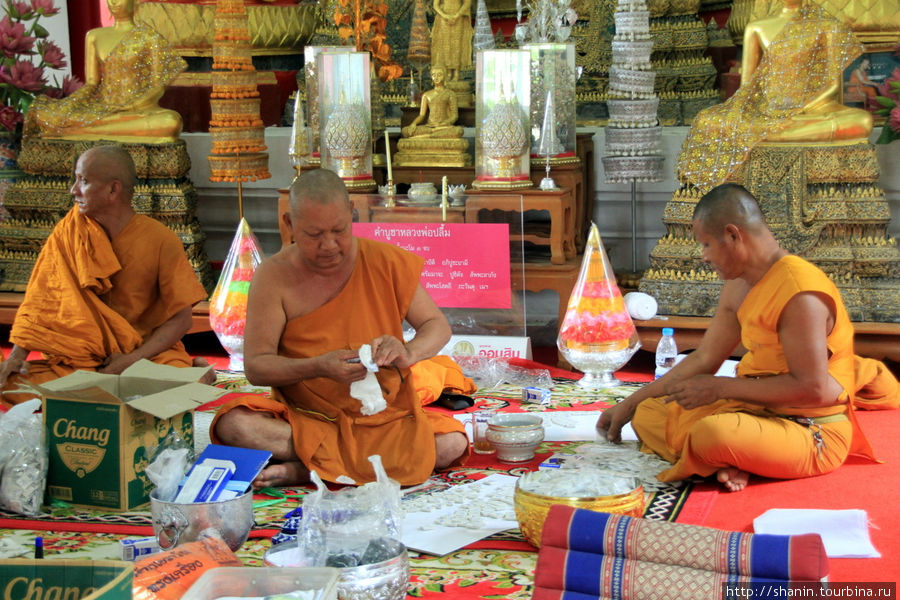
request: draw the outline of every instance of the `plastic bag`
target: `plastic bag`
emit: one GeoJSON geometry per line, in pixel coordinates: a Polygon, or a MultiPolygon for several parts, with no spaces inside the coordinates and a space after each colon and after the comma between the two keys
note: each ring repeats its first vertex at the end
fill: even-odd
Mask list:
{"type": "Polygon", "coordinates": [[[47,448],[43,440],[43,424],[40,414],[34,413],[41,408],[41,400],[33,399],[14,407],[0,418],[0,507],[23,515],[38,516],[43,500],[49,459],[47,448]]]}
{"type": "Polygon", "coordinates": [[[230,359],[229,369],[235,371],[243,371],[243,347],[249,287],[256,268],[263,261],[263,254],[259,243],[246,220],[242,218],[233,239],[217,284],[210,298],[210,323],[224,349],[229,353],[230,359]]]}
{"type": "Polygon", "coordinates": [[[510,365],[507,360],[496,358],[489,358],[478,356],[453,356],[454,360],[459,364],[465,375],[473,379],[480,389],[493,388],[505,383],[523,387],[535,387],[551,389],[555,386],[548,369],[531,369],[510,365]]]}
{"type": "Polygon", "coordinates": [[[171,502],[177,493],[180,484],[188,470],[194,462],[194,454],[192,446],[183,438],[177,429],[172,429],[159,445],[151,449],[150,454],[152,461],[145,469],[145,473],[156,488],[156,498],[166,502],[171,502]]]}
{"type": "Polygon", "coordinates": [[[335,567],[350,567],[384,561],[396,555],[396,544],[390,540],[399,540],[401,536],[400,527],[402,520],[401,496],[399,483],[388,477],[382,465],[380,455],[369,456],[376,474],[376,481],[356,488],[346,488],[333,492],[328,490],[316,472],[312,470],[311,477],[317,487],[316,491],[305,496],[302,507],[303,516],[298,531],[299,565],[306,567],[330,566],[335,567]]]}

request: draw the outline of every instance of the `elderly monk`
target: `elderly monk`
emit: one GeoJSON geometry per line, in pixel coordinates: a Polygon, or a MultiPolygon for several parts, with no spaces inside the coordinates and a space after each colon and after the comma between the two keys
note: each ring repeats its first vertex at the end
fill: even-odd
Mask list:
{"type": "Polygon", "coordinates": [[[745,488],[751,473],[773,478],[798,478],[826,473],[839,467],[851,452],[872,457],[871,448],[855,421],[851,403],[855,389],[854,331],[839,292],[828,276],[814,265],[782,249],[767,226],[755,198],[741,186],[724,183],[700,198],[693,215],[693,233],[702,246],[702,256],[725,281],[716,312],[698,348],[663,376],[603,413],[597,425],[611,441],[619,441],[622,426],[631,419],[646,452],[654,452],[674,465],[657,476],[663,481],[679,480],[693,475],[716,476],[731,492],[745,488]],[[736,378],[712,376],[740,343],[748,350],[740,361],[736,378]]]}
{"type": "MultiPolygon", "coordinates": [[[[185,367],[195,365],[180,341],[192,324],[192,306],[207,296],[184,252],[184,246],[175,233],[153,218],[135,213],[131,205],[135,181],[135,166],[127,151],[112,144],[89,149],[78,158],[71,192],[76,205],[54,228],[37,259],[24,298],[16,314],[10,337],[15,347],[0,368],[0,386],[9,391],[21,382],[41,383],[81,369],[117,374],[144,357],[159,363],[185,367]],[[30,351],[42,352],[43,360],[26,361],[30,351]]],[[[26,400],[25,394],[4,394],[4,401],[26,400]]],[[[195,366],[207,364],[200,358],[195,366]]]]}
{"type": "Polygon", "coordinates": [[[410,368],[415,362],[434,356],[452,334],[448,322],[418,280],[424,259],[391,245],[352,236],[352,207],[343,181],[333,172],[321,169],[304,173],[290,186],[290,211],[283,216],[296,241],[260,264],[250,287],[245,338],[245,373],[252,384],[273,386],[272,398],[243,397],[223,406],[210,428],[213,442],[272,451],[275,463],[267,467],[254,482],[255,487],[289,485],[307,480],[311,469],[330,482],[363,484],[375,478],[368,456],[379,454],[389,476],[405,486],[424,482],[434,470],[460,463],[468,455],[468,443],[462,424],[448,416],[425,410],[417,396],[410,368]],[[386,408],[374,414],[363,415],[360,401],[351,397],[351,383],[364,379],[368,370],[357,361],[359,347],[369,343],[386,408]],[[417,332],[409,343],[403,343],[402,324],[405,319],[417,332]]]}

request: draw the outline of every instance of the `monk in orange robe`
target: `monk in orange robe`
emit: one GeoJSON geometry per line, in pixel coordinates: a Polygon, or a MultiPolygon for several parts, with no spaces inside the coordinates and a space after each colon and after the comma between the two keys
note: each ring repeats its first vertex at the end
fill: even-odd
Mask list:
{"type": "Polygon", "coordinates": [[[826,473],[839,467],[851,452],[873,458],[871,447],[855,421],[852,402],[856,386],[852,326],[836,285],[816,266],[782,249],[769,229],[755,199],[745,188],[734,184],[722,184],[700,199],[693,214],[693,233],[702,246],[702,256],[726,282],[721,291],[718,308],[697,350],[661,377],[602,414],[597,425],[613,441],[619,441],[622,426],[631,419],[644,451],[656,453],[674,465],[657,476],[664,481],[716,474],[726,488],[735,492],[747,486],[750,473],[772,478],[798,478],[826,473]],[[740,342],[746,349],[735,378],[712,376],[736,348],[740,342]]]}
{"type": "MultiPolygon", "coordinates": [[[[21,383],[42,383],[81,369],[117,374],[142,358],[181,367],[196,365],[180,343],[192,322],[192,306],[207,296],[187,258],[178,236],[164,225],[131,209],[136,167],[125,149],[113,145],[92,147],[78,158],[72,192],[76,206],[54,227],[37,260],[11,331],[12,351],[0,367],[0,388],[14,390],[21,383]],[[26,361],[31,350],[43,353],[43,360],[26,361]]],[[[5,394],[4,404],[27,399],[31,394],[5,394]]],[[[200,358],[197,365],[207,365],[200,358]]]]}
{"type": "Polygon", "coordinates": [[[448,341],[451,333],[449,323],[419,282],[424,259],[391,245],[352,236],[352,207],[343,181],[333,172],[321,169],[305,172],[290,187],[291,208],[284,218],[296,241],[262,263],[254,275],[249,294],[245,342],[245,374],[252,384],[273,386],[272,398],[240,397],[222,407],[211,425],[212,442],[272,451],[274,460],[253,483],[255,487],[290,485],[308,480],[310,469],[331,482],[364,484],[375,479],[369,456],[379,454],[388,475],[404,486],[424,482],[434,470],[457,464],[468,456],[469,446],[462,424],[451,417],[423,409],[410,368],[416,363],[434,356],[448,341]],[[385,409],[365,415],[360,401],[351,396],[351,383],[365,379],[368,370],[357,361],[359,347],[369,344],[385,409]],[[404,344],[402,326],[404,319],[416,330],[415,338],[404,344]]]}

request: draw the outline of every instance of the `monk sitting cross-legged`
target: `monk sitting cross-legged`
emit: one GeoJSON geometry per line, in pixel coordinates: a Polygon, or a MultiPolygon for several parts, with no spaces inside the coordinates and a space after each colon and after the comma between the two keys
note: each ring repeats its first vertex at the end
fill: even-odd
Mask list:
{"type": "Polygon", "coordinates": [[[240,397],[223,406],[210,428],[212,442],[272,451],[274,460],[253,483],[255,487],[291,485],[305,481],[313,469],[326,481],[362,484],[375,480],[369,456],[379,454],[388,475],[404,486],[424,482],[435,468],[446,468],[467,458],[468,444],[462,424],[449,416],[424,410],[409,369],[417,362],[433,357],[452,335],[447,320],[419,282],[424,259],[392,245],[354,237],[352,233],[352,206],[343,181],[333,172],[321,169],[303,173],[290,187],[290,211],[283,216],[296,241],[260,264],[251,283],[245,337],[245,372],[250,383],[273,386],[272,398],[240,397]],[[362,402],[351,395],[351,384],[365,379],[368,370],[357,360],[360,347],[368,344],[377,370],[375,394],[384,401],[384,409],[364,412],[362,402]],[[403,343],[402,326],[404,319],[417,331],[413,340],[403,343]]]}
{"type": "MultiPolygon", "coordinates": [[[[854,331],[838,290],[826,274],[812,264],[782,249],[769,229],[754,197],[742,186],[723,183],[699,200],[693,215],[693,233],[702,246],[702,256],[725,281],[716,312],[698,348],[664,375],[603,413],[597,424],[610,441],[619,441],[622,426],[631,420],[644,449],[674,464],[657,476],[663,481],[714,475],[732,492],[746,487],[750,473],[772,478],[798,478],[826,473],[839,467],[851,452],[873,457],[869,443],[856,424],[851,403],[860,383],[855,381],[854,331]],[[733,378],[713,375],[741,342],[747,350],[733,378]]],[[[897,401],[896,385],[891,398],[881,398],[886,406],[897,401]]],[[[881,371],[881,376],[894,380],[889,372],[881,371]]]]}
{"type": "MultiPolygon", "coordinates": [[[[140,359],[181,367],[208,366],[205,360],[192,361],[180,340],[191,327],[193,305],[208,297],[190,265],[178,235],[153,218],[135,213],[131,205],[135,181],[135,166],[128,152],[117,145],[94,146],[79,157],[71,190],[76,205],[55,227],[41,250],[11,330],[12,352],[0,366],[0,387],[5,390],[17,389],[19,383],[42,383],[81,369],[118,374],[140,359]],[[43,360],[26,360],[31,350],[43,353],[43,360]]],[[[4,405],[28,399],[32,394],[3,394],[4,405]]]]}

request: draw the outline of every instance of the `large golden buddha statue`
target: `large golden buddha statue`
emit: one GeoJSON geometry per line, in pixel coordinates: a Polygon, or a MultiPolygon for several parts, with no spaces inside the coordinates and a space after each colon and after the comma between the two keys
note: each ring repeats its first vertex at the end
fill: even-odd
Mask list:
{"type": "Polygon", "coordinates": [[[445,72],[443,68],[434,67],[431,72],[433,87],[422,95],[419,114],[411,124],[401,129],[402,137],[459,138],[463,136],[463,128],[455,125],[458,118],[458,107],[455,94],[444,86],[445,72]]]}
{"type": "Polygon", "coordinates": [[[842,105],[841,84],[843,70],[864,50],[848,27],[824,13],[812,0],[783,0],[783,9],[774,16],[749,23],[744,32],[741,86],[728,101],[702,111],[698,114],[684,143],[677,167],[679,179],[705,190],[723,182],[746,161],[751,150],[760,142],[795,144],[845,144],[866,141],[872,130],[873,116],[863,110],[842,105]]]}
{"type": "Polygon", "coordinates": [[[177,112],[160,107],[158,103],[164,92],[166,84],[185,68],[185,62],[171,50],[163,38],[151,30],[133,24],[134,0],[106,0],[115,25],[89,30],[85,42],[85,85],[70,96],[56,100],[45,97],[38,97],[26,115],[25,137],[84,140],[110,140],[134,143],[165,143],[177,140],[182,128],[182,119],[177,112]]]}

